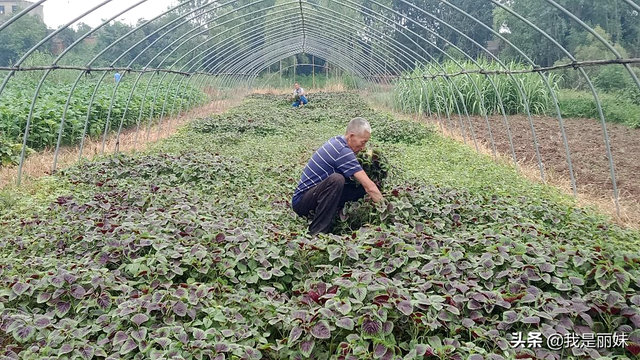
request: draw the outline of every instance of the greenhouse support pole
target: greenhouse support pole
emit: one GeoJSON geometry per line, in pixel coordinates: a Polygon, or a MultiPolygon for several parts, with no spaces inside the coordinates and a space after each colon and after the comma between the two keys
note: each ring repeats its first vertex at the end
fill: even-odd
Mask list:
{"type": "Polygon", "coordinates": [[[315,88],[315,56],[312,55],[312,88],[316,89],[315,88]]]}

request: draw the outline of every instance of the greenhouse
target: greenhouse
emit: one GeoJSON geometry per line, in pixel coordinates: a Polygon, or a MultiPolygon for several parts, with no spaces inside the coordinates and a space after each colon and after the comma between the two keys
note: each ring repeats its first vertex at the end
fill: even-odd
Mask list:
{"type": "Polygon", "coordinates": [[[640,354],[640,5],[635,0],[69,0],[0,1],[0,359],[592,359],[637,359],[640,354]]]}

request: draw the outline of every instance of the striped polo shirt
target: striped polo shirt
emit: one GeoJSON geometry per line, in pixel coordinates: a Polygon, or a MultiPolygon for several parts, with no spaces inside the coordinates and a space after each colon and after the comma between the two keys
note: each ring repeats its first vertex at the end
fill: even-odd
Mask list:
{"type": "Polygon", "coordinates": [[[292,203],[295,206],[300,200],[303,194],[309,189],[320,183],[334,173],[338,173],[342,175],[346,178],[350,178],[356,173],[362,170],[354,152],[348,146],[344,136],[336,136],[328,141],[320,148],[314,154],[302,173],[301,179],[293,196],[292,203]]]}

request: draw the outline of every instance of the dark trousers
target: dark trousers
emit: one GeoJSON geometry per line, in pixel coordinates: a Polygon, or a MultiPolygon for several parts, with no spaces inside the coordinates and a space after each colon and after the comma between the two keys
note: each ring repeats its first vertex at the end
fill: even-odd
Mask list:
{"type": "Polygon", "coordinates": [[[309,228],[310,234],[324,233],[328,232],[331,228],[335,216],[338,209],[342,209],[345,203],[351,201],[355,201],[364,197],[366,193],[363,187],[352,184],[345,184],[345,177],[339,174],[334,173],[317,185],[305,192],[298,203],[292,208],[299,216],[307,217],[312,210],[315,214],[309,228]]]}

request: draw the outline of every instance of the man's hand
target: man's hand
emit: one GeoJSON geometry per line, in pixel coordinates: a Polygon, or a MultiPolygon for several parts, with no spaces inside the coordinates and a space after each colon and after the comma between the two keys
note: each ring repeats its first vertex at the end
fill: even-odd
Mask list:
{"type": "Polygon", "coordinates": [[[373,181],[371,181],[367,174],[366,174],[364,170],[360,170],[362,171],[357,172],[354,176],[358,182],[362,185],[367,193],[372,199],[376,203],[383,201],[384,199],[380,191],[373,181]]]}

